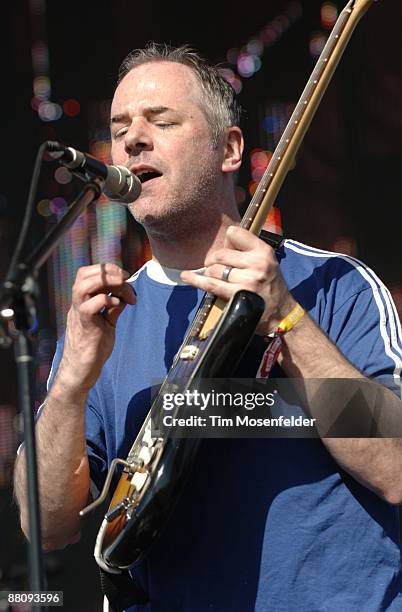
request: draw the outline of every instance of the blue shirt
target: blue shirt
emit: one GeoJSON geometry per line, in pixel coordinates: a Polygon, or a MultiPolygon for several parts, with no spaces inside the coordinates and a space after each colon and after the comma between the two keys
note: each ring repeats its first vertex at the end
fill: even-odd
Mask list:
{"type": "MultiPolygon", "coordinates": [[[[204,612],[208,610],[219,612],[372,612],[402,610],[402,601],[398,510],[342,471],[319,439],[206,439],[202,443],[191,478],[167,524],[145,560],[134,571],[137,580],[148,594],[151,603],[130,608],[130,612],[204,612]]],[[[125,458],[151,403],[150,387],[164,378],[202,296],[191,286],[173,286],[149,276],[145,267],[132,280],[138,296],[136,306],[127,306],[118,321],[115,347],[96,384],[89,394],[87,412],[87,441],[92,480],[100,490],[111,460],[116,456],[125,458]]],[[[373,272],[351,257],[338,256],[288,240],[278,254],[281,271],[294,297],[336,344],[349,361],[369,377],[387,379],[387,385],[400,395],[400,374],[402,355],[401,328],[388,292],[373,272]]],[[[244,358],[239,371],[243,377],[255,375],[263,350],[262,340],[256,338],[244,358]]],[[[61,345],[54,363],[60,359],[61,345]]]]}

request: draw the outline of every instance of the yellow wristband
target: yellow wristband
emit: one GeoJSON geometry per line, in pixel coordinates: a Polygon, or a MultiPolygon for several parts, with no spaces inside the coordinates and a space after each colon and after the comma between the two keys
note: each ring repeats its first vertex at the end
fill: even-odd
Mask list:
{"type": "Polygon", "coordinates": [[[295,326],[301,319],[305,315],[305,310],[297,303],[296,305],[289,313],[279,324],[278,328],[278,332],[285,333],[289,331],[295,327],[295,326]]]}

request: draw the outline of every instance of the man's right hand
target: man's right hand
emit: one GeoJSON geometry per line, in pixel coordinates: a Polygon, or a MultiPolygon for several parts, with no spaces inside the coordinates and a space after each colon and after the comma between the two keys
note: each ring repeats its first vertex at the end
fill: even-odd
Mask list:
{"type": "Polygon", "coordinates": [[[72,292],[72,304],[68,313],[63,355],[58,372],[58,379],[70,388],[83,393],[87,392],[95,383],[105,362],[108,358],[113,348],[115,337],[115,328],[117,320],[127,304],[135,304],[136,300],[134,290],[126,281],[130,275],[113,263],[106,263],[82,267],[78,270],[72,292]]]}

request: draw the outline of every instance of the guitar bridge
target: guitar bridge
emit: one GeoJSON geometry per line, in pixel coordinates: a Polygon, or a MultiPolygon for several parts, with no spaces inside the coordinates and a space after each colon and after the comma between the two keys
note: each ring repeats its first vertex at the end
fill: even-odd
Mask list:
{"type": "Polygon", "coordinates": [[[131,504],[129,500],[125,499],[117,505],[105,515],[105,519],[107,522],[111,522],[128,509],[131,504]]]}
{"type": "MultiPolygon", "coordinates": [[[[100,495],[97,499],[80,511],[79,514],[82,518],[84,516],[96,508],[105,501],[111,484],[114,471],[117,465],[122,465],[126,473],[135,475],[137,469],[141,469],[144,464],[143,460],[134,460],[130,462],[117,458],[112,461],[105,481],[104,486],[100,495]]],[[[112,513],[117,507],[112,510],[112,513]]],[[[125,510],[123,508],[121,511],[125,510]]]]}

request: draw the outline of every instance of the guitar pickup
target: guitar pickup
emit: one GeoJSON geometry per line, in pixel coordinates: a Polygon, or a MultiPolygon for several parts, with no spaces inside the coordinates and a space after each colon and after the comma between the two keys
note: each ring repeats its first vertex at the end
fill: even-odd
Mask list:
{"type": "Polygon", "coordinates": [[[132,478],[131,483],[134,487],[137,492],[140,492],[148,478],[148,473],[146,472],[136,472],[132,478]]]}
{"type": "Polygon", "coordinates": [[[139,454],[139,458],[144,466],[147,466],[150,462],[154,454],[155,450],[156,449],[148,446],[143,446],[139,454]]]}

